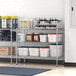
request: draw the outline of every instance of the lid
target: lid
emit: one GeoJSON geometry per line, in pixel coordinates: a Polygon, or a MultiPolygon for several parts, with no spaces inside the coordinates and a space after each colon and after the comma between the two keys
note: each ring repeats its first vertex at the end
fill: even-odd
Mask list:
{"type": "Polygon", "coordinates": [[[10,16],[11,19],[18,19],[18,16],[10,16]]]}
{"type": "Polygon", "coordinates": [[[62,33],[48,33],[49,35],[60,34],[64,34],[62,33]]]}
{"type": "Polygon", "coordinates": [[[30,48],[27,46],[20,46],[17,48],[30,48]]]}
{"type": "Polygon", "coordinates": [[[48,34],[42,33],[39,34],[42,35],[46,35],[48,34]]]}
{"type": "Polygon", "coordinates": [[[23,33],[18,33],[18,35],[26,35],[23,33]]]}
{"type": "Polygon", "coordinates": [[[39,47],[43,49],[45,49],[50,47],[39,47]]]}
{"type": "Polygon", "coordinates": [[[2,19],[10,19],[10,16],[1,16],[2,19]]]}
{"type": "Polygon", "coordinates": [[[40,48],[37,46],[27,46],[30,48],[40,48]]]}
{"type": "Polygon", "coordinates": [[[28,35],[34,35],[30,33],[31,34],[25,34],[28,35]]]}
{"type": "Polygon", "coordinates": [[[62,44],[49,44],[52,45],[64,45],[62,44]]]}
{"type": "Polygon", "coordinates": [[[34,33],[34,35],[39,35],[39,33],[34,33]]]}

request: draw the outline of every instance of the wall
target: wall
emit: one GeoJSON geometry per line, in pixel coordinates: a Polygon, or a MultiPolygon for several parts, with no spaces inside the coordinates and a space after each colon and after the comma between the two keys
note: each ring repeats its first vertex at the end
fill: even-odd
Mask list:
{"type": "Polygon", "coordinates": [[[67,62],[76,63],[76,27],[74,28],[70,27],[72,26],[71,23],[71,0],[65,0],[65,62],[67,62]]]}
{"type": "Polygon", "coordinates": [[[48,17],[59,17],[63,19],[64,17],[64,0],[0,0],[0,15],[17,15],[21,17],[29,18],[38,17],[45,17],[43,16],[48,17]]]}

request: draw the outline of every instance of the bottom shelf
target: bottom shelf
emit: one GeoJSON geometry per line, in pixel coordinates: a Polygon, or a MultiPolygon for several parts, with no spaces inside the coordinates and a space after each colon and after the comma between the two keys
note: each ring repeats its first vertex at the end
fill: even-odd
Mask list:
{"type": "MultiPolygon", "coordinates": [[[[31,56],[16,56],[18,57],[14,56],[8,56],[10,55],[6,56],[0,56],[0,58],[14,58],[21,59],[19,58],[24,59],[33,59],[46,60],[56,60],[57,58],[55,57],[37,57],[33,56],[35,57],[31,56]]],[[[58,56],[58,60],[64,60],[64,57],[59,57],[58,56]]]]}

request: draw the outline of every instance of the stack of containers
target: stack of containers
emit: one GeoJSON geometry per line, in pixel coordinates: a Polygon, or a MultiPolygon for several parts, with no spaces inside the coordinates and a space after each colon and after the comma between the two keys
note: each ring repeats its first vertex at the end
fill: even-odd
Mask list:
{"type": "Polygon", "coordinates": [[[15,29],[18,28],[18,16],[10,16],[10,24],[9,28],[15,29]]]}
{"type": "Polygon", "coordinates": [[[39,47],[35,46],[31,46],[33,47],[29,47],[29,55],[32,56],[39,56],[39,47]]]}
{"type": "Polygon", "coordinates": [[[40,47],[40,57],[49,57],[49,47],[40,47]]]}
{"type": "Polygon", "coordinates": [[[53,45],[49,45],[50,49],[50,56],[53,57],[61,57],[62,56],[63,46],[64,45],[57,45],[53,44],[55,45],[51,44],[53,45]]]}
{"type": "Polygon", "coordinates": [[[41,33],[40,36],[40,42],[47,42],[47,38],[48,38],[47,34],[45,34],[41,33]]]}
{"type": "Polygon", "coordinates": [[[56,43],[57,42],[61,42],[62,41],[63,33],[48,33],[48,42],[56,43]]]}
{"type": "Polygon", "coordinates": [[[20,46],[22,47],[18,47],[18,55],[21,56],[28,56],[28,47],[26,46],[27,47],[23,46],[20,46]]]}
{"type": "Polygon", "coordinates": [[[18,28],[18,16],[1,16],[2,21],[2,25],[0,27],[6,29],[6,28],[10,28],[14,29],[18,28]]]}

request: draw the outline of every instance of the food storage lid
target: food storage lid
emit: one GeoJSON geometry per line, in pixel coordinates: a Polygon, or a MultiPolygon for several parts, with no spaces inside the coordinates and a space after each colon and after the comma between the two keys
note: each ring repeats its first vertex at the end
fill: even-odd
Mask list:
{"type": "Polygon", "coordinates": [[[29,48],[29,46],[20,46],[17,48],[29,48]]]}
{"type": "Polygon", "coordinates": [[[50,47],[39,47],[43,49],[45,49],[50,47]]]}
{"type": "Polygon", "coordinates": [[[10,16],[1,16],[2,19],[10,19],[10,16]]]}
{"type": "Polygon", "coordinates": [[[37,46],[27,46],[30,48],[40,48],[37,46]]]}
{"type": "Polygon", "coordinates": [[[62,44],[49,44],[52,45],[64,45],[62,44]]]}
{"type": "Polygon", "coordinates": [[[40,35],[48,35],[45,33],[40,33],[40,35]]]}
{"type": "Polygon", "coordinates": [[[18,35],[25,35],[25,33],[18,33],[18,35]]]}
{"type": "Polygon", "coordinates": [[[60,34],[65,34],[63,33],[48,33],[48,35],[60,34]]]}
{"type": "Polygon", "coordinates": [[[18,19],[18,16],[10,16],[11,19],[18,19]]]}

